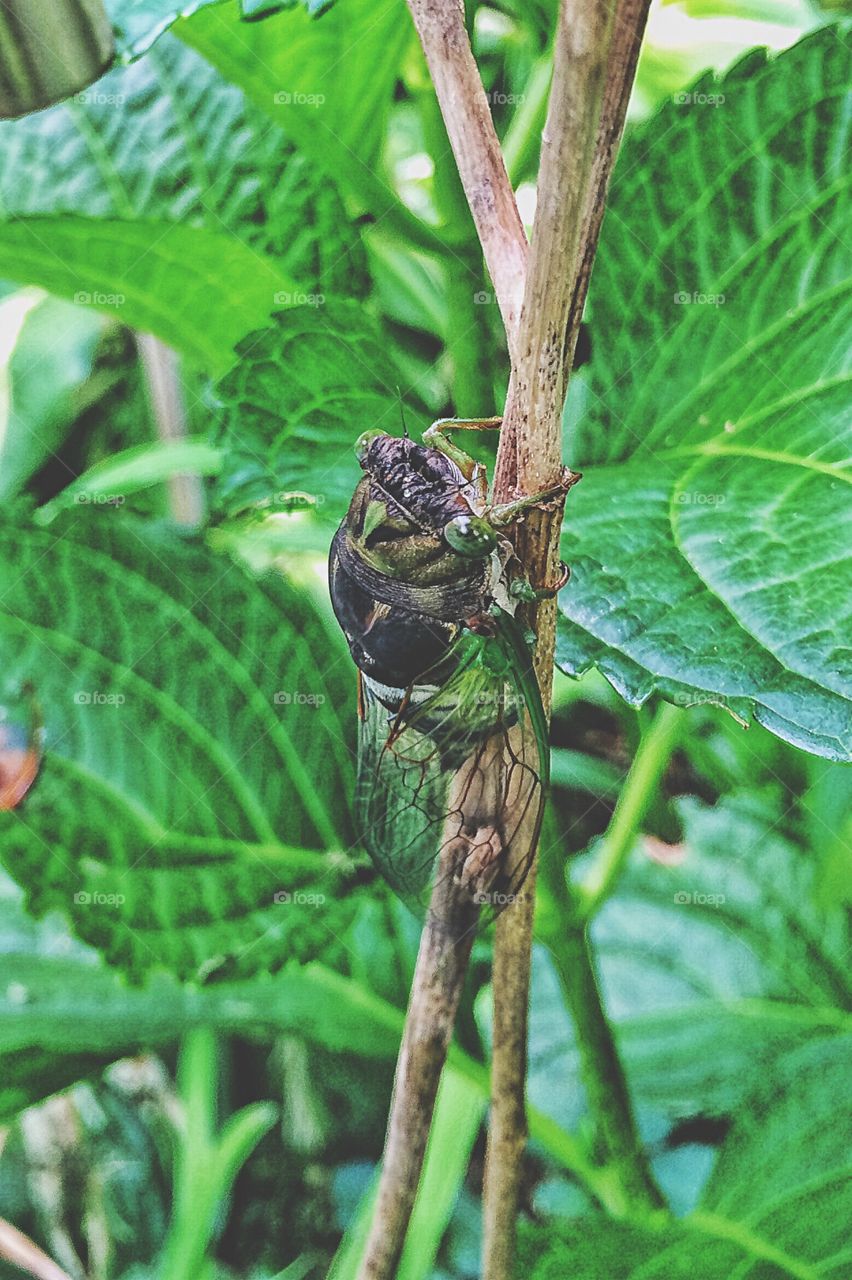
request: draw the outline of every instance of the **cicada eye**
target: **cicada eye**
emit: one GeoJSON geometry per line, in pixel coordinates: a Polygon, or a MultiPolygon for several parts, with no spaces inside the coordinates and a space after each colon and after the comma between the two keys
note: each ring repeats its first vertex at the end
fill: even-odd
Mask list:
{"type": "Polygon", "coordinates": [[[386,435],[387,433],[378,428],[370,428],[362,433],[356,441],[354,447],[356,456],[359,462],[363,463],[366,454],[370,444],[375,438],[386,435]]]}
{"type": "Polygon", "coordinates": [[[497,544],[496,534],[487,521],[474,515],[461,515],[455,517],[444,527],[443,534],[445,540],[452,549],[462,555],[473,557],[483,557],[488,555],[497,544]]]}

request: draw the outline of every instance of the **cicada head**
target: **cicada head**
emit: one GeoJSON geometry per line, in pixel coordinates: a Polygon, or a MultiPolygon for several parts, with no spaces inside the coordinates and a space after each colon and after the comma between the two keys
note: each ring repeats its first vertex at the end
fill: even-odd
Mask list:
{"type": "Polygon", "coordinates": [[[471,575],[471,562],[485,562],[497,545],[497,535],[476,509],[476,493],[455,462],[439,450],[404,438],[396,438],[375,430],[365,431],[356,443],[356,453],[366,476],[362,483],[363,497],[350,508],[350,530],[362,539],[364,552],[384,571],[416,583],[446,581],[471,575]]]}

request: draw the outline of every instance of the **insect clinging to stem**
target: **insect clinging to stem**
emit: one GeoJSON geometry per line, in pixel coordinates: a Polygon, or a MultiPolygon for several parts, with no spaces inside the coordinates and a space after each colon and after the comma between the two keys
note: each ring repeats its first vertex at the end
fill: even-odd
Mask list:
{"type": "Polygon", "coordinates": [[[476,902],[496,912],[520,891],[536,842],[548,777],[547,729],[526,634],[514,615],[518,603],[556,592],[568,578],[537,594],[525,579],[509,534],[531,508],[561,501],[580,475],[565,469],[558,484],[538,494],[497,505],[489,503],[485,470],[449,439],[448,430],[497,428],[501,419],[441,419],[424,432],[423,444],[370,429],[359,437],[355,449],[364,474],[332,543],[329,565],[330,597],[359,673],[359,749],[356,815],[361,840],[382,874],[406,902],[425,905],[437,874],[449,876],[476,902]]]}

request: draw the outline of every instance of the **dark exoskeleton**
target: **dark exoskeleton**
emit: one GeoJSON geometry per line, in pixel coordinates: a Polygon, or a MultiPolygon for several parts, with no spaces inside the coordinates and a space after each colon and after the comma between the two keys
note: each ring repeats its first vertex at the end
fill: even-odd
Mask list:
{"type": "Polygon", "coordinates": [[[544,718],[526,644],[513,615],[518,598],[530,598],[505,529],[531,505],[563,495],[575,478],[571,473],[548,493],[496,507],[488,504],[484,469],[451,444],[437,422],[426,434],[427,445],[373,431],[361,436],[356,449],[364,473],[332,544],[329,564],[330,598],[360,674],[359,780],[356,806],[363,842],[384,875],[407,900],[424,898],[435,857],[480,900],[502,898],[521,883],[528,858],[515,847],[529,815],[538,823],[547,768],[544,718]]]}

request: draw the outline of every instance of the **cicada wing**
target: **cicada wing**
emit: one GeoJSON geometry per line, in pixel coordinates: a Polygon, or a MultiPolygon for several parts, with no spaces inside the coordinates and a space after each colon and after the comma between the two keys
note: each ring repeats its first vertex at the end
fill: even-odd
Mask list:
{"type": "Polygon", "coordinates": [[[403,899],[414,905],[422,900],[431,881],[433,864],[441,844],[452,775],[443,765],[440,749],[434,738],[406,718],[406,713],[389,710],[365,680],[358,744],[358,772],[356,790],[356,819],[361,840],[381,874],[403,899]]]}
{"type": "Polygon", "coordinates": [[[516,657],[499,637],[475,639],[448,680],[432,693],[414,688],[396,716],[388,711],[367,685],[360,741],[357,811],[364,844],[382,874],[404,899],[427,906],[437,879],[452,879],[493,915],[520,893],[537,841],[543,804],[546,769],[539,702],[530,715],[529,701],[538,691],[517,669],[516,657]]]}

